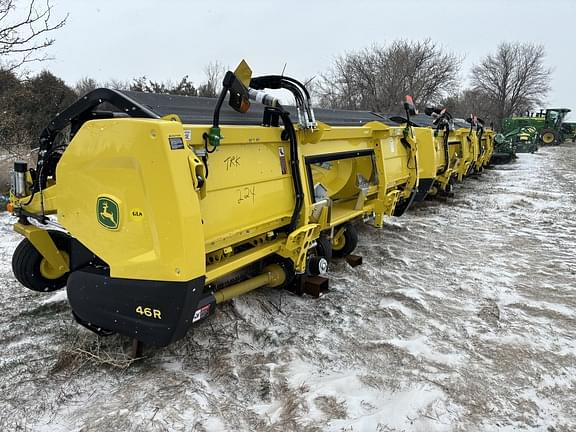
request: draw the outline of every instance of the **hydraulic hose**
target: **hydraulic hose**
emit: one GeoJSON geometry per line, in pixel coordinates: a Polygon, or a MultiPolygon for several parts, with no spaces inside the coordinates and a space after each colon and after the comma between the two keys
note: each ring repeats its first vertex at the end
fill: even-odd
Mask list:
{"type": "Polygon", "coordinates": [[[444,130],[444,145],[445,161],[445,165],[444,170],[440,173],[443,174],[449,169],[450,158],[449,155],[449,132],[450,128],[448,123],[446,123],[444,130]]]}
{"type": "Polygon", "coordinates": [[[291,232],[296,228],[301,210],[303,205],[303,192],[299,166],[299,159],[296,132],[288,112],[281,110],[280,115],[290,142],[290,162],[292,174],[293,185],[295,193],[295,205],[288,230],[291,232]]]}
{"type": "MultiPolygon", "coordinates": [[[[289,232],[293,231],[296,227],[298,223],[300,213],[302,209],[304,197],[299,167],[299,158],[296,132],[293,124],[290,118],[290,113],[284,110],[278,99],[261,91],[250,88],[248,94],[250,99],[257,101],[274,109],[279,115],[282,120],[284,126],[284,130],[290,142],[290,161],[295,198],[295,204],[290,223],[287,228],[289,232]]],[[[251,81],[254,83],[254,79],[251,81]]]]}

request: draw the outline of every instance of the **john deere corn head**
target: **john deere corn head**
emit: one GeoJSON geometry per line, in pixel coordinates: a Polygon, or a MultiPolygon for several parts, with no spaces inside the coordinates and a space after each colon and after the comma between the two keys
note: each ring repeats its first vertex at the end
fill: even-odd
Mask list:
{"type": "Polygon", "coordinates": [[[358,244],[357,224],[368,223],[379,229],[387,216],[401,216],[413,202],[430,195],[451,193],[453,184],[485,168],[492,155],[492,132],[475,119],[459,123],[444,110],[430,110],[431,116],[418,116],[410,98],[403,104],[407,116],[392,118],[377,113],[324,110],[313,111],[307,89],[295,79],[282,76],[253,77],[244,61],[235,72],[227,72],[218,100],[98,89],[88,94],[54,118],[41,135],[37,167],[15,163],[10,208],[17,220],[13,228],[25,237],[13,255],[13,273],[24,286],[36,291],[53,291],[66,286],[70,305],[77,322],[103,336],[116,332],[155,346],[164,346],[184,336],[189,327],[213,314],[218,304],[259,287],[284,287],[303,294],[311,277],[326,274],[331,258],[349,256],[358,244]],[[296,107],[285,107],[265,89],[286,89],[294,96],[296,107]]]}

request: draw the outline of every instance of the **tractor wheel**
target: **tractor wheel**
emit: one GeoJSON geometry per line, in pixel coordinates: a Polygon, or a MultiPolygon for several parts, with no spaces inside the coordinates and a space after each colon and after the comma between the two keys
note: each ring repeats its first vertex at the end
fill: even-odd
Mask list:
{"type": "Polygon", "coordinates": [[[324,257],[329,263],[332,259],[333,251],[332,245],[329,239],[325,235],[321,235],[316,241],[315,254],[319,256],[324,257]]]}
{"type": "Polygon", "coordinates": [[[313,250],[308,263],[308,268],[309,272],[313,275],[317,275],[324,274],[327,270],[332,258],[332,246],[329,239],[325,235],[321,235],[316,241],[316,245],[313,250]]]}
{"type": "Polygon", "coordinates": [[[560,138],[559,134],[556,130],[548,128],[541,131],[540,138],[544,145],[558,145],[560,142],[560,138]]]}
{"type": "MultiPolygon", "coordinates": [[[[64,273],[49,264],[32,244],[29,240],[25,238],[20,243],[13,254],[12,263],[13,272],[17,280],[26,287],[34,291],[43,292],[48,292],[57,290],[65,286],[68,278],[69,272],[64,273]]],[[[66,260],[69,260],[69,248],[70,238],[64,233],[57,231],[48,231],[57,248],[61,251],[66,260]]]]}
{"type": "Polygon", "coordinates": [[[345,230],[340,235],[336,235],[333,240],[332,247],[332,252],[333,256],[341,258],[345,257],[351,254],[355,249],[358,243],[358,234],[356,229],[351,223],[345,223],[341,228],[337,228],[336,232],[338,233],[341,229],[345,230]]]}

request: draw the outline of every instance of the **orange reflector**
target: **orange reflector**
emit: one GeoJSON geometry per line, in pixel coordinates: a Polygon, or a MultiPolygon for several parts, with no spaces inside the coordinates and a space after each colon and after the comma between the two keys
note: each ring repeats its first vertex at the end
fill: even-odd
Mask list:
{"type": "Polygon", "coordinates": [[[249,110],[250,106],[250,103],[248,99],[242,97],[239,110],[241,113],[245,113],[249,110]]]}
{"type": "Polygon", "coordinates": [[[6,210],[11,213],[13,213],[14,207],[13,203],[9,202],[6,206],[6,210]]]}

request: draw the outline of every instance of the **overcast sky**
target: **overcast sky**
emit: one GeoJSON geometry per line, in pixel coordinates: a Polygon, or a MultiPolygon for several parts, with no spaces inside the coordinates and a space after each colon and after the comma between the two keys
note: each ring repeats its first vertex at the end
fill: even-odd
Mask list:
{"type": "Polygon", "coordinates": [[[127,80],[143,75],[156,80],[177,80],[187,74],[196,84],[204,79],[203,67],[214,59],[232,68],[244,57],[256,74],[280,73],[287,63],[286,74],[301,79],[311,77],[326,70],[336,56],[355,49],[400,38],[411,39],[431,38],[453,53],[465,56],[461,75],[467,79],[471,66],[496,48],[500,41],[527,41],[541,43],[546,47],[548,65],[554,68],[552,90],[548,98],[548,105],[576,109],[575,63],[576,59],[576,0],[478,0],[474,1],[456,0],[347,1],[331,0],[286,1],[260,0],[97,0],[53,0],[56,13],[69,16],[66,26],[55,34],[56,42],[49,52],[55,59],[47,63],[29,66],[32,71],[48,68],[71,85],[85,75],[100,80],[116,79],[127,80]]]}

